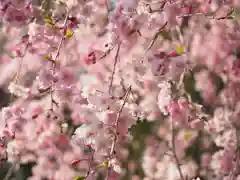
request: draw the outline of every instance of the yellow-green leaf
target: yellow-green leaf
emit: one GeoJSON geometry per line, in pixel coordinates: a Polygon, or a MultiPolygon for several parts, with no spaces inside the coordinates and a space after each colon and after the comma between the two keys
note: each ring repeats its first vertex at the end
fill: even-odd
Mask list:
{"type": "Polygon", "coordinates": [[[182,54],[184,51],[184,47],[182,46],[178,46],[177,48],[177,52],[178,54],[182,54]]]}
{"type": "Polygon", "coordinates": [[[233,8],[231,8],[228,13],[228,16],[230,16],[234,14],[235,13],[235,9],[233,8]]]}
{"type": "Polygon", "coordinates": [[[108,163],[109,163],[106,159],[104,162],[96,166],[96,168],[108,168],[108,163]]]}
{"type": "Polygon", "coordinates": [[[190,132],[186,132],[184,136],[184,138],[187,142],[190,138],[191,136],[191,133],[190,132]]]}
{"type": "Polygon", "coordinates": [[[15,58],[15,56],[10,54],[8,56],[13,59],[15,58]]]}
{"type": "Polygon", "coordinates": [[[48,16],[45,16],[44,21],[47,25],[54,26],[54,24],[51,16],[50,15],[46,15],[48,16]]]}
{"type": "Polygon", "coordinates": [[[43,59],[50,61],[52,60],[51,56],[47,55],[43,57],[45,58],[43,59]]]}
{"type": "Polygon", "coordinates": [[[70,29],[71,28],[68,28],[65,36],[63,37],[68,38],[69,38],[73,36],[73,34],[70,29]]]}
{"type": "Polygon", "coordinates": [[[73,179],[76,180],[84,180],[86,178],[83,176],[77,176],[73,179]]]}
{"type": "Polygon", "coordinates": [[[47,61],[49,61],[53,63],[54,65],[55,63],[55,61],[53,60],[51,55],[47,55],[43,57],[45,58],[44,59],[47,61]]]}

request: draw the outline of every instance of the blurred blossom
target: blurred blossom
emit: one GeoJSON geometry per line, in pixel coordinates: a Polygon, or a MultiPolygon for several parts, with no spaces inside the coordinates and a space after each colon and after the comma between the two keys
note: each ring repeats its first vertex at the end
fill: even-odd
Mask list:
{"type": "MultiPolygon", "coordinates": [[[[0,164],[18,161],[20,170],[24,164],[33,163],[30,180],[48,179],[53,180],[76,180],[83,179],[94,180],[101,177],[111,180],[123,179],[144,180],[192,180],[209,179],[218,180],[239,179],[238,153],[240,106],[240,85],[239,81],[240,69],[239,57],[240,35],[239,0],[187,0],[183,1],[173,0],[74,0],[48,1],[0,0],[1,41],[0,70],[0,88],[12,95],[11,101],[2,103],[7,107],[1,107],[0,126],[0,164]]],[[[0,94],[0,101],[4,101],[5,94],[0,94]]]]}

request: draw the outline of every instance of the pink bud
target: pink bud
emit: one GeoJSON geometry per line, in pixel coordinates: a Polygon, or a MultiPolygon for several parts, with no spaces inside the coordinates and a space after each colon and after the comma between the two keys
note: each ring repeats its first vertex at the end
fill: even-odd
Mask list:
{"type": "Polygon", "coordinates": [[[83,160],[77,159],[79,160],[75,160],[71,162],[71,165],[74,166],[83,160]]]}
{"type": "Polygon", "coordinates": [[[183,7],[183,13],[186,14],[191,14],[192,12],[192,6],[185,6],[187,7],[183,7]]]}
{"type": "Polygon", "coordinates": [[[174,51],[170,53],[169,52],[168,57],[176,57],[180,55],[175,51],[174,51]]]}

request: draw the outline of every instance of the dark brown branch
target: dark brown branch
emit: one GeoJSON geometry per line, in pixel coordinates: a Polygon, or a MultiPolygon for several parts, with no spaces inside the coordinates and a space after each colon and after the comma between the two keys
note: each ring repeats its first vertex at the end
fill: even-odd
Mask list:
{"type": "Polygon", "coordinates": [[[120,48],[120,42],[117,46],[117,50],[114,60],[114,65],[111,77],[109,88],[108,91],[110,95],[111,93],[112,86],[113,84],[114,76],[115,74],[117,61],[119,56],[120,48]]]}
{"type": "Polygon", "coordinates": [[[147,48],[145,52],[149,51],[152,47],[158,37],[163,30],[166,26],[168,23],[169,22],[165,22],[163,26],[159,28],[155,35],[154,36],[150,44],[147,48]]]}

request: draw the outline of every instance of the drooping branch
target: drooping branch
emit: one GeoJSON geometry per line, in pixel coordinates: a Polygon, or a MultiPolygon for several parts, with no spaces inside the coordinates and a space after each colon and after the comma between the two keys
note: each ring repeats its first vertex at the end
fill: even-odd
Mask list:
{"type": "Polygon", "coordinates": [[[185,179],[182,172],[181,168],[181,164],[179,158],[177,156],[175,142],[176,130],[174,126],[174,122],[172,120],[171,122],[172,129],[171,133],[172,131],[172,136],[170,137],[172,137],[171,141],[172,147],[173,156],[176,162],[176,164],[180,177],[181,180],[185,180],[185,179]]]}
{"type": "MultiPolygon", "coordinates": [[[[55,56],[52,60],[52,72],[53,76],[55,74],[55,70],[57,62],[57,60],[59,56],[62,45],[65,39],[65,35],[64,33],[58,45],[57,51],[55,56]]],[[[53,105],[56,104],[57,106],[57,102],[54,100],[53,95],[54,90],[53,89],[54,83],[55,82],[51,81],[50,93],[51,101],[50,111],[53,111],[53,105]]],[[[63,26],[64,28],[65,29],[67,25],[68,17],[69,15],[68,14],[69,12],[67,11],[63,26]]]]}
{"type": "Polygon", "coordinates": [[[167,25],[168,23],[169,22],[165,22],[163,26],[158,29],[153,38],[151,42],[145,51],[146,52],[150,50],[154,44],[156,40],[160,34],[164,29],[167,25]]]}
{"type": "MultiPolygon", "coordinates": [[[[124,107],[127,101],[129,94],[131,91],[131,84],[126,91],[124,96],[123,103],[119,110],[118,111],[117,116],[115,122],[115,130],[113,139],[111,149],[109,154],[109,158],[108,162],[109,162],[115,153],[115,147],[117,142],[118,136],[118,129],[120,117],[124,107]]],[[[108,167],[107,171],[106,180],[108,180],[110,173],[110,163],[108,163],[108,167]]]]}
{"type": "Polygon", "coordinates": [[[115,73],[116,69],[117,62],[119,57],[120,47],[120,42],[117,46],[117,51],[114,58],[114,65],[113,70],[111,76],[110,83],[108,91],[109,94],[111,94],[112,87],[115,73]]]}

